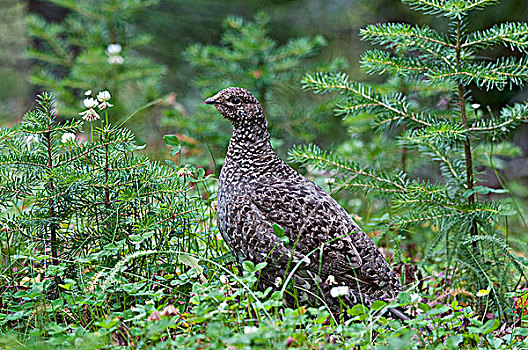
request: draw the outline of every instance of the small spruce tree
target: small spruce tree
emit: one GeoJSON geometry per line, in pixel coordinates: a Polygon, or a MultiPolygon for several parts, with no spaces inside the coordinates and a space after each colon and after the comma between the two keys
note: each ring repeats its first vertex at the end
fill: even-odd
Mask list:
{"type": "MultiPolygon", "coordinates": [[[[164,287],[152,282],[153,276],[160,273],[172,274],[198,270],[197,260],[173,253],[184,252],[210,257],[218,252],[209,248],[218,243],[205,227],[205,223],[212,226],[210,208],[198,197],[189,192],[190,182],[203,183],[204,170],[190,167],[164,166],[136,153],[142,146],[135,145],[133,133],[108,122],[112,106],[109,91],[102,91],[94,98],[87,96],[83,116],[92,126],[91,141],[86,140],[81,133],[83,122],[80,117],[62,122],[57,121],[55,100],[52,94],[44,93],[38,96],[36,109],[27,113],[19,125],[0,128],[0,237],[3,249],[0,270],[5,284],[14,288],[25,283],[23,295],[8,293],[2,294],[2,310],[6,315],[21,311],[20,319],[24,318],[29,326],[31,317],[49,317],[61,324],[73,319],[88,328],[93,320],[105,314],[108,307],[126,310],[140,293],[158,293],[164,287]],[[73,301],[66,318],[57,310],[41,316],[37,305],[59,304],[61,300],[73,301]]],[[[182,299],[186,300],[191,282],[181,284],[181,288],[168,290],[168,294],[184,293],[182,299]]],[[[178,143],[175,135],[167,135],[167,143],[174,146],[178,143]]],[[[3,326],[14,320],[2,319],[3,326]]],[[[172,154],[180,151],[176,146],[172,154]]]]}
{"type": "Polygon", "coordinates": [[[400,150],[409,151],[426,161],[435,161],[440,170],[441,179],[435,183],[410,177],[400,168],[385,167],[381,159],[381,169],[366,166],[314,146],[294,148],[290,154],[293,161],[322,169],[333,170],[339,174],[338,188],[367,190],[390,200],[392,206],[381,225],[388,232],[410,233],[420,227],[428,226],[434,236],[427,249],[424,261],[440,254],[452,274],[445,277],[457,282],[454,286],[462,287],[473,294],[482,289],[490,290],[492,303],[501,316],[506,310],[506,292],[514,289],[524,275],[521,265],[511,252],[499,223],[502,218],[513,213],[511,208],[486,196],[492,192],[505,192],[490,188],[479,181],[476,166],[488,166],[495,150],[501,147],[510,133],[527,120],[528,102],[505,107],[497,114],[473,104],[471,90],[475,87],[490,90],[524,85],[528,77],[528,23],[502,23],[487,29],[470,32],[465,29],[472,11],[496,3],[496,0],[403,0],[414,9],[447,19],[450,25],[447,33],[441,33],[430,27],[396,23],[370,25],[361,31],[360,36],[374,44],[384,46],[386,50],[373,49],[363,54],[361,64],[372,74],[387,74],[403,81],[405,86],[418,87],[411,95],[402,91],[382,91],[366,84],[351,81],[345,73],[307,73],[302,82],[304,87],[317,93],[339,92],[341,99],[337,106],[337,113],[348,119],[363,114],[371,115],[376,132],[396,128],[400,129],[397,144],[400,150]],[[484,50],[497,45],[503,45],[522,55],[491,59],[482,56],[484,50]],[[446,88],[442,93],[445,109],[436,100],[424,98],[428,92],[437,90],[438,84],[446,88]]]}

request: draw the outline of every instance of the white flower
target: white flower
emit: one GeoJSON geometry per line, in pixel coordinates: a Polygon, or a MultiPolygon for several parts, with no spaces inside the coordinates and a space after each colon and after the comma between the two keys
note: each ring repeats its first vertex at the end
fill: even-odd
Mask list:
{"type": "Polygon", "coordinates": [[[119,55],[122,49],[121,45],[119,44],[109,44],[107,48],[107,54],[110,55],[119,55]]]}
{"type": "Polygon", "coordinates": [[[101,102],[108,101],[111,97],[109,91],[105,90],[106,91],[102,91],[97,94],[97,99],[101,102]]]}
{"type": "Polygon", "coordinates": [[[416,303],[416,302],[420,302],[422,299],[422,297],[417,293],[413,293],[409,296],[411,297],[411,302],[416,303]]]}
{"type": "Polygon", "coordinates": [[[186,167],[182,167],[177,171],[177,175],[180,176],[188,176],[192,175],[192,172],[186,167]]]}
{"type": "Polygon", "coordinates": [[[219,278],[221,283],[224,284],[230,283],[229,282],[229,281],[227,277],[228,276],[222,275],[219,278]]]}
{"type": "Polygon", "coordinates": [[[155,304],[154,300],[150,299],[151,300],[147,300],[145,303],[145,305],[153,305],[155,304]]]}
{"type": "Polygon", "coordinates": [[[109,107],[110,107],[114,106],[107,101],[111,98],[109,91],[104,90],[106,91],[102,91],[97,94],[97,99],[100,103],[101,102],[98,106],[99,110],[102,110],[109,107]]]}
{"type": "Polygon", "coordinates": [[[219,304],[219,308],[218,308],[221,313],[227,313],[228,305],[226,301],[223,301],[223,302],[219,304]]]}
{"type": "Polygon", "coordinates": [[[85,107],[88,108],[93,108],[97,106],[98,104],[97,100],[94,100],[96,99],[89,97],[91,98],[85,98],[83,102],[85,107]]]}
{"type": "Polygon", "coordinates": [[[116,56],[113,55],[108,57],[108,63],[114,65],[119,65],[123,64],[124,60],[120,55],[116,55],[116,56]]]}
{"type": "Polygon", "coordinates": [[[66,143],[73,142],[75,140],[76,136],[74,133],[64,133],[61,137],[61,143],[66,143]]]}
{"type": "Polygon", "coordinates": [[[334,184],[335,182],[335,178],[327,178],[323,181],[327,184],[334,184]]]}
{"type": "Polygon", "coordinates": [[[92,92],[92,90],[88,90],[84,92],[84,95],[87,96],[91,96],[92,92]]]}
{"type": "Polygon", "coordinates": [[[335,298],[348,295],[349,293],[349,288],[346,286],[335,286],[337,287],[333,287],[330,291],[331,296],[335,298]]]}
{"type": "Polygon", "coordinates": [[[78,114],[81,115],[83,119],[90,122],[100,119],[100,117],[98,113],[92,108],[90,108],[78,114]]]}
{"type": "Polygon", "coordinates": [[[280,276],[276,277],[276,278],[274,283],[277,288],[279,288],[281,286],[282,282],[282,278],[280,276]]]}
{"type": "Polygon", "coordinates": [[[123,63],[124,61],[123,57],[119,55],[121,54],[122,48],[120,44],[109,44],[107,48],[106,52],[109,57],[108,58],[108,63],[114,65],[119,65],[123,63]]]}
{"type": "Polygon", "coordinates": [[[481,105],[477,103],[473,103],[475,104],[471,104],[471,106],[473,109],[477,109],[480,108],[481,105]]]}
{"type": "Polygon", "coordinates": [[[105,101],[106,102],[103,102],[98,106],[99,110],[102,110],[106,108],[113,107],[113,105],[105,101]]]}
{"type": "Polygon", "coordinates": [[[249,334],[253,334],[257,332],[258,330],[258,328],[254,326],[245,326],[244,329],[244,334],[248,335],[249,334]]]}

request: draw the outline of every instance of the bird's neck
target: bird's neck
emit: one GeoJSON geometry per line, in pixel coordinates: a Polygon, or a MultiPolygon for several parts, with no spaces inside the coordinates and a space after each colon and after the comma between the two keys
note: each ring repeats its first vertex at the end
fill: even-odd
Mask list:
{"type": "Polygon", "coordinates": [[[262,122],[249,124],[233,124],[233,133],[228,147],[227,157],[236,160],[236,159],[259,158],[271,154],[275,154],[271,147],[270,140],[270,135],[267,129],[267,124],[265,120],[260,121],[262,122]]]}

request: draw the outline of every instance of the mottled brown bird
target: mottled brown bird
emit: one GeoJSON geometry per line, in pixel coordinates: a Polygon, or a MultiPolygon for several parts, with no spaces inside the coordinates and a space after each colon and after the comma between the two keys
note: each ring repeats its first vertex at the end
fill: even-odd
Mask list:
{"type": "MultiPolygon", "coordinates": [[[[204,102],[214,105],[221,115],[232,123],[233,131],[225,161],[220,174],[217,216],[219,231],[240,263],[247,260],[257,263],[267,262],[267,266],[260,274],[260,287],[277,289],[291,272],[297,296],[286,298],[289,303],[295,301],[316,304],[323,302],[333,310],[339,310],[339,298],[350,306],[360,303],[368,306],[376,299],[392,301],[402,289],[401,284],[376,246],[338,203],[318,186],[299,174],[280,159],[271,147],[266,119],[258,101],[248,90],[230,86],[204,102]],[[277,225],[283,228],[288,240],[281,239],[277,234],[277,225]]],[[[407,318],[399,310],[390,310],[398,318],[407,318]]]]}

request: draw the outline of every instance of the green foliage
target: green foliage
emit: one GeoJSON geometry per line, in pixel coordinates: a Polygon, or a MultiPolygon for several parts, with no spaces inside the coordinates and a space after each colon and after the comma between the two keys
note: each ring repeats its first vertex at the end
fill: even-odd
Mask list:
{"type": "MultiPolygon", "coordinates": [[[[344,307],[348,320],[337,320],[326,308],[284,308],[282,298],[292,274],[284,282],[281,291],[257,290],[258,274],[267,264],[247,262],[236,268],[213,223],[214,196],[204,170],[167,161],[168,166],[162,166],[138,155],[133,133],[108,123],[111,98],[107,91],[96,96],[104,118],[90,122],[91,133],[89,142],[80,134],[84,122],[74,119],[58,123],[54,96],[45,92],[38,97],[36,109],[28,113],[18,126],[0,129],[0,185],[2,258],[1,263],[0,346],[10,348],[74,348],[89,349],[112,348],[179,348],[194,349],[231,347],[248,349],[319,348],[434,349],[442,347],[517,349],[527,345],[526,292],[514,293],[516,327],[511,327],[488,315],[480,316],[471,307],[455,301],[445,306],[436,293],[443,278],[431,278],[422,287],[415,285],[391,304],[376,300],[370,309],[360,305],[344,307]],[[403,323],[386,317],[388,307],[405,307],[416,317],[403,323]]],[[[370,178],[388,190],[404,190],[404,195],[426,187],[431,200],[440,202],[446,199],[443,187],[408,180],[404,174],[378,174],[361,168],[336,156],[311,148],[320,167],[338,163],[363,180],[370,178]]],[[[473,239],[496,250],[497,255],[509,255],[508,247],[487,234],[473,239]]],[[[177,135],[165,135],[164,140],[174,156],[181,152],[181,144],[177,135]]],[[[486,309],[495,303],[490,286],[476,294],[486,309]]],[[[274,224],[274,234],[284,239],[284,229],[274,224]]],[[[489,190],[481,186],[474,189],[480,193],[489,190]]],[[[479,221],[490,215],[483,210],[479,221]]]]}
{"type": "Polygon", "coordinates": [[[481,9],[487,6],[495,4],[499,2],[499,0],[445,0],[402,0],[403,3],[408,4],[412,8],[423,12],[426,14],[430,14],[447,17],[453,20],[461,19],[466,16],[469,11],[481,9]]]}
{"type": "Polygon", "coordinates": [[[106,89],[113,91],[116,116],[128,115],[146,102],[159,98],[158,86],[165,68],[141,56],[138,50],[147,45],[151,40],[150,36],[138,32],[130,20],[145,8],[157,4],[156,0],[141,1],[131,0],[115,0],[94,6],[94,2],[89,0],[49,0],[54,3],[69,10],[68,14],[64,21],[51,23],[36,15],[28,15],[27,20],[30,35],[37,40],[37,45],[28,50],[29,57],[36,61],[31,78],[31,83],[57,93],[61,116],[73,116],[79,108],[79,99],[83,92],[92,88],[100,90],[106,89]]]}
{"type": "MultiPolygon", "coordinates": [[[[191,167],[163,166],[136,153],[144,146],[135,145],[133,133],[108,123],[108,105],[99,112],[106,116],[101,122],[90,122],[93,131],[89,141],[80,133],[84,122],[74,119],[57,123],[56,103],[52,94],[44,93],[38,97],[36,109],[27,113],[21,123],[12,128],[2,128],[0,132],[0,219],[2,250],[1,271],[2,275],[0,329],[4,334],[8,330],[33,339],[52,339],[51,345],[74,344],[67,340],[101,328],[110,329],[108,315],[130,309],[133,304],[145,302],[149,298],[181,300],[184,305],[189,299],[190,281],[203,271],[179,257],[191,253],[218,259],[226,253],[205,227],[212,228],[209,190],[203,170],[191,167]],[[179,276],[180,289],[170,288],[168,276],[179,276]],[[197,188],[206,201],[189,192],[191,182],[197,188]],[[75,325],[74,334],[69,324],[75,325]]],[[[101,103],[110,99],[110,94],[97,94],[101,103]]]]}
{"type": "MultiPolygon", "coordinates": [[[[298,140],[312,141],[317,138],[324,139],[325,133],[336,132],[338,124],[328,117],[329,103],[304,96],[290,86],[299,81],[306,70],[311,68],[326,71],[334,71],[345,64],[341,58],[328,63],[314,63],[312,59],[326,44],[324,38],[320,36],[291,39],[281,45],[268,34],[269,20],[268,16],[261,12],[255,16],[254,20],[246,22],[238,17],[228,17],[224,22],[224,32],[220,40],[221,45],[207,45],[197,44],[189,46],[185,52],[186,60],[199,71],[193,82],[204,99],[229,86],[239,86],[251,90],[260,101],[268,118],[272,137],[282,140],[278,145],[279,152],[283,152],[298,140]]],[[[229,123],[221,120],[216,112],[209,109],[198,109],[189,116],[176,112],[166,115],[165,124],[173,127],[188,138],[187,145],[193,147],[193,159],[202,162],[207,154],[212,153],[213,158],[220,158],[217,166],[221,165],[231,133],[229,123]]]]}
{"type": "Polygon", "coordinates": [[[379,168],[348,160],[331,152],[325,152],[314,146],[294,148],[290,154],[292,160],[304,165],[313,165],[318,169],[337,172],[337,189],[367,190],[391,202],[390,214],[383,217],[375,226],[390,235],[427,235],[432,238],[423,257],[424,262],[443,256],[443,266],[454,266],[452,278],[471,293],[488,288],[492,291],[490,307],[502,317],[509,313],[506,292],[514,290],[524,276],[524,268],[510,251],[501,223],[515,213],[511,206],[492,199],[488,194],[508,192],[491,188],[480,182],[476,167],[494,167],[494,150],[512,151],[511,144],[501,142],[527,118],[528,102],[502,108],[498,114],[484,112],[479,105],[471,104],[471,87],[501,90],[506,87],[521,86],[528,80],[527,57],[482,58],[482,49],[500,44],[526,54],[528,47],[527,23],[505,23],[485,30],[470,33],[464,29],[469,19],[468,11],[496,2],[463,0],[443,1],[404,0],[419,11],[449,18],[450,28],[445,35],[430,27],[390,23],[371,25],[361,31],[361,38],[385,47],[387,51],[375,49],[362,54],[362,65],[369,73],[390,74],[400,83],[377,87],[350,81],[346,74],[324,72],[307,74],[302,81],[304,88],[319,93],[340,93],[341,99],[337,104],[336,113],[345,117],[353,127],[355,118],[366,116],[377,132],[397,130],[396,142],[389,142],[386,148],[393,147],[402,154],[400,163],[382,158],[379,168]],[[440,177],[434,182],[416,177],[412,174],[433,160],[440,171],[440,177]],[[415,167],[406,164],[406,158],[413,160],[415,167]]]}
{"type": "MultiPolygon", "coordinates": [[[[460,69],[456,71],[444,61],[453,59],[454,29],[444,35],[428,27],[401,25],[368,26],[363,35],[391,52],[376,50],[363,54],[362,63],[370,72],[396,74],[385,85],[356,84],[340,73],[307,76],[305,85],[324,93],[334,91],[342,94],[336,111],[344,117],[352,137],[330,153],[316,146],[294,147],[291,158],[331,175],[328,184],[335,190],[356,188],[369,195],[366,221],[376,240],[425,242],[421,266],[429,270],[425,281],[418,277],[391,305],[378,300],[371,307],[343,305],[349,320],[338,320],[324,308],[284,308],[281,291],[255,289],[263,264],[236,266],[215,227],[215,186],[204,169],[182,164],[185,158],[207,163],[197,151],[207,147],[200,135],[204,133],[214,155],[222,154],[231,130],[215,113],[195,112],[172,116],[176,134],[163,136],[171,158],[161,165],[137,154],[142,149],[133,133],[120,126],[139,112],[136,107],[156,97],[160,67],[140,58],[138,50],[146,41],[130,23],[130,18],[157,1],[113,0],[94,5],[89,1],[53,0],[71,11],[65,22],[50,24],[32,16],[28,19],[39,41],[39,50],[29,52],[39,63],[33,78],[60,92],[60,104],[48,93],[40,94],[35,110],[28,113],[19,125],[0,128],[0,348],[48,349],[158,348],[239,348],[412,349],[471,348],[520,349],[528,347],[527,291],[506,292],[528,266],[527,259],[515,256],[505,241],[526,250],[526,243],[508,227],[508,218],[518,211],[518,203],[489,200],[510,190],[491,188],[475,179],[468,185],[467,143],[474,169],[501,169],[505,158],[519,154],[519,149],[505,140],[526,120],[527,105],[521,102],[494,113],[470,105],[469,85],[503,89],[526,80],[526,59],[503,58],[512,67],[500,67],[492,61],[481,61],[482,50],[498,45],[526,54],[526,23],[504,23],[471,34],[461,30],[460,69]],[[387,307],[404,306],[415,318],[403,323],[386,317],[387,307]],[[92,99],[81,94],[91,88],[110,88],[114,97],[92,99]],[[62,120],[62,116],[76,116],[83,97],[86,109],[81,115],[94,121],[62,120]],[[114,65],[108,63],[109,44],[120,43],[122,52],[111,54],[114,65]],[[501,321],[501,312],[514,319],[510,324],[501,321]],[[374,124],[377,135],[367,132],[374,124]],[[465,109],[467,127],[461,121],[465,109]],[[460,84],[465,102],[460,103],[460,84]]],[[[268,35],[266,18],[259,14],[252,23],[230,17],[220,46],[192,46],[186,53],[198,72],[196,85],[205,98],[227,85],[243,85],[258,94],[272,120],[274,142],[283,137],[283,151],[296,139],[319,142],[333,132],[327,125],[334,102],[299,94],[291,87],[306,69],[333,72],[340,64],[315,63],[313,59],[324,43],[319,37],[296,39],[282,45],[268,35]]],[[[465,12],[494,1],[406,1],[449,20],[465,22],[465,12]]],[[[397,244],[394,253],[402,260],[402,279],[407,279],[408,261],[397,244]]],[[[281,227],[274,224],[273,233],[290,245],[281,227]]],[[[21,35],[13,34],[19,46],[21,35]]],[[[141,109],[159,103],[154,100],[141,109]]]]}

